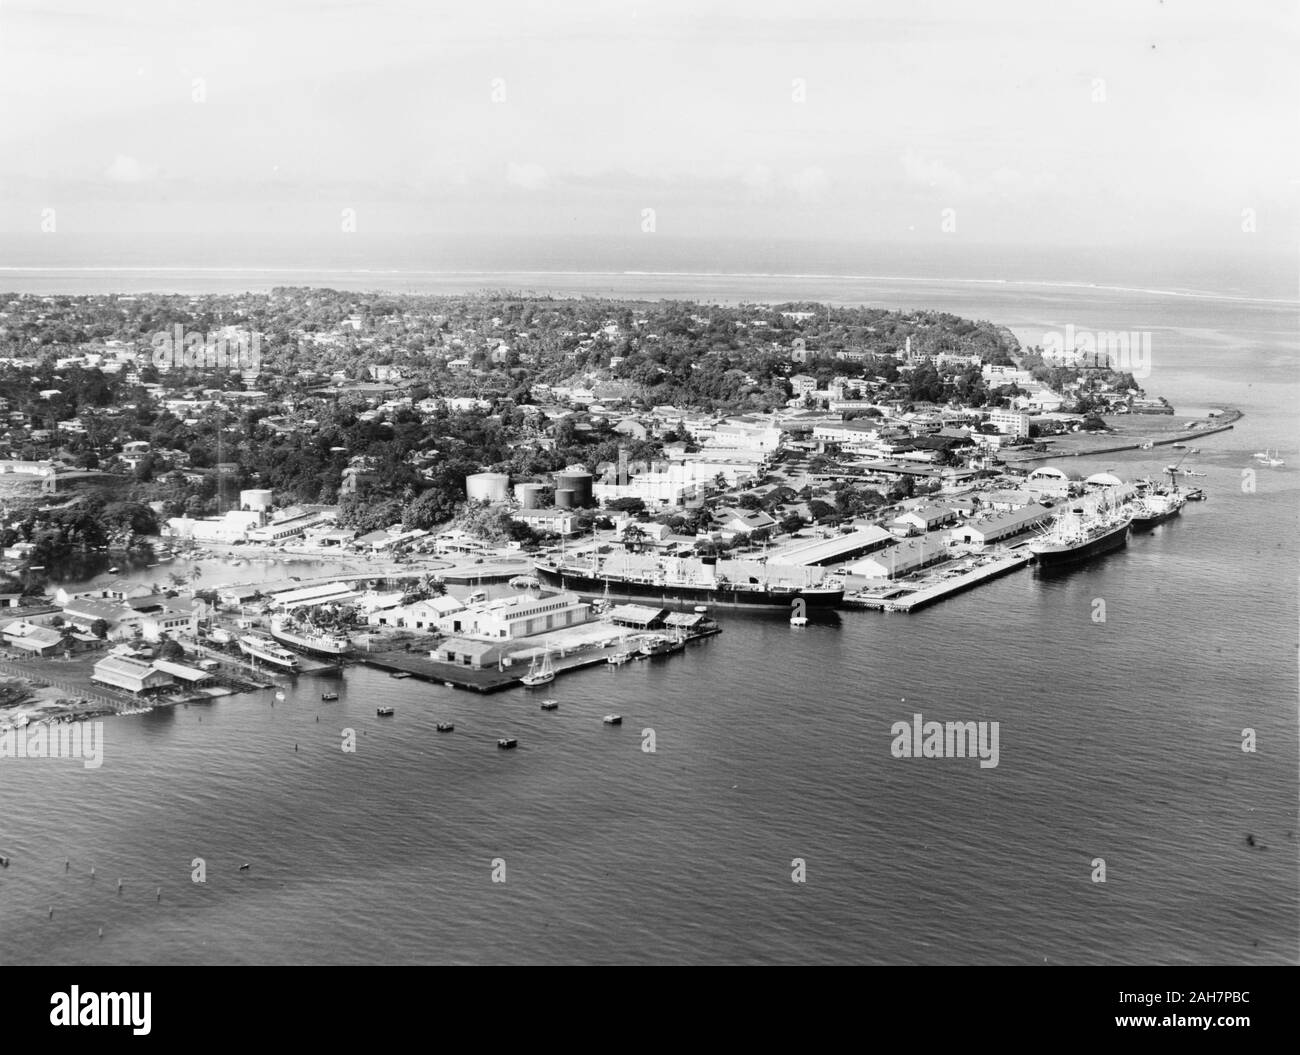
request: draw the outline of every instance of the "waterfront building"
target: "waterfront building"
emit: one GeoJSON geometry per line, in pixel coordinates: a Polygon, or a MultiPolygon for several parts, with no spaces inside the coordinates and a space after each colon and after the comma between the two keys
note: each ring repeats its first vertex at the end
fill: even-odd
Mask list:
{"type": "Polygon", "coordinates": [[[1066,471],[1053,466],[1043,466],[1030,473],[1023,486],[1038,498],[1049,497],[1055,499],[1068,497],[1083,490],[1083,476],[1074,470],[1066,471]]]}
{"type": "Polygon", "coordinates": [[[123,656],[109,656],[94,664],[92,680],[140,695],[162,691],[175,683],[171,675],[144,661],[123,656]]]}
{"type": "Polygon", "coordinates": [[[450,636],[485,639],[511,640],[532,636],[564,627],[578,625],[590,620],[590,605],[583,603],[576,594],[563,592],[543,595],[516,595],[485,602],[443,617],[438,622],[439,631],[450,636]]]}
{"type": "Polygon", "coordinates": [[[439,644],[438,648],[430,652],[430,658],[444,662],[474,669],[484,669],[498,666],[505,658],[506,654],[504,646],[497,642],[459,638],[451,638],[439,644]]]}
{"type": "Polygon", "coordinates": [[[908,511],[896,517],[892,523],[910,533],[922,533],[934,530],[956,519],[956,514],[952,509],[940,506],[923,506],[908,511]]]}
{"type": "Polygon", "coordinates": [[[438,631],[438,622],[445,617],[465,610],[465,604],[447,594],[414,602],[409,605],[370,612],[366,619],[368,625],[408,629],[432,633],[438,631]]]}
{"type": "Polygon", "coordinates": [[[352,603],[361,597],[348,582],[337,582],[328,584],[276,592],[271,594],[268,599],[271,606],[277,610],[287,611],[299,608],[338,603],[352,603]]]}
{"type": "Polygon", "coordinates": [[[951,540],[971,545],[987,545],[1011,538],[1043,523],[1052,516],[1052,510],[1042,505],[1033,504],[1019,509],[994,514],[956,527],[948,533],[951,540]]]}
{"type": "Polygon", "coordinates": [[[834,534],[828,538],[801,542],[783,546],[770,552],[769,558],[770,564],[790,567],[812,567],[833,565],[882,548],[895,542],[894,536],[888,531],[875,525],[867,525],[851,532],[834,534]]]}
{"type": "Polygon", "coordinates": [[[948,558],[952,554],[945,540],[935,536],[920,536],[902,541],[898,544],[872,554],[856,562],[847,569],[850,574],[871,578],[893,578],[905,576],[948,558]]]}

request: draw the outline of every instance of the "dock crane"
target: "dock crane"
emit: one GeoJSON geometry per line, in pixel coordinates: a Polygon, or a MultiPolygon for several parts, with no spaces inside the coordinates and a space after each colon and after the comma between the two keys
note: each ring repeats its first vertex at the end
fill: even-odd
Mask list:
{"type": "Polygon", "coordinates": [[[1182,464],[1191,452],[1187,450],[1175,464],[1165,466],[1164,472],[1170,479],[1171,489],[1176,493],[1178,489],[1178,477],[1204,477],[1206,473],[1181,469],[1182,464]]]}

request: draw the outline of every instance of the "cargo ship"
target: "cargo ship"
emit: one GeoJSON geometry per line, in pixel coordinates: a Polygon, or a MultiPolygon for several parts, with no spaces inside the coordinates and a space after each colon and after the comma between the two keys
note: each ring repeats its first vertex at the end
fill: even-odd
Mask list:
{"type": "Polygon", "coordinates": [[[251,658],[288,671],[297,671],[299,668],[297,659],[292,652],[278,644],[272,639],[260,634],[247,634],[239,638],[238,643],[240,651],[251,658]]]}
{"type": "Polygon", "coordinates": [[[271,623],[271,636],[277,641],[294,649],[331,658],[337,658],[348,655],[352,650],[352,643],[347,635],[316,630],[310,627],[297,627],[285,620],[273,619],[271,623]]]}
{"type": "Polygon", "coordinates": [[[1131,505],[1132,525],[1135,530],[1151,528],[1178,515],[1188,499],[1182,494],[1177,492],[1153,492],[1136,499],[1131,505]]]}
{"type": "Polygon", "coordinates": [[[844,582],[815,567],[769,565],[755,561],[735,561],[688,558],[665,558],[629,555],[591,555],[578,558],[550,557],[534,561],[534,570],[543,583],[587,597],[636,602],[654,601],[665,607],[713,605],[722,607],[789,610],[796,599],[802,599],[808,608],[835,608],[844,597],[844,582]]]}
{"type": "Polygon", "coordinates": [[[1092,512],[1068,509],[1057,516],[1046,531],[1029,543],[1029,549],[1035,556],[1040,565],[1049,567],[1080,561],[1119,549],[1126,545],[1132,520],[1127,512],[1092,512]]]}

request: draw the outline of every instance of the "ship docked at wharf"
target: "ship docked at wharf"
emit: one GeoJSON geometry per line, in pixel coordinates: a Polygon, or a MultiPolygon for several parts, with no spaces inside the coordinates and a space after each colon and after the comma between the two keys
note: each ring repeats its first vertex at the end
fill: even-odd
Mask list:
{"type": "Polygon", "coordinates": [[[1041,566],[1049,567],[1081,561],[1119,549],[1127,544],[1132,516],[1131,510],[1126,509],[1073,507],[1058,514],[1044,531],[1027,546],[1041,566]]]}
{"type": "Polygon", "coordinates": [[[533,564],[537,575],[545,584],[585,596],[625,601],[655,600],[666,607],[710,606],[788,610],[795,599],[801,598],[809,608],[835,608],[844,598],[844,582],[818,567],[782,566],[760,562],[660,557],[628,554],[590,555],[566,558],[562,556],[540,559],[533,564]]]}
{"type": "Polygon", "coordinates": [[[1137,498],[1131,503],[1132,525],[1134,530],[1145,530],[1178,516],[1187,501],[1187,496],[1179,491],[1158,490],[1149,492],[1137,498]]]}
{"type": "Polygon", "coordinates": [[[352,650],[352,642],[347,635],[318,630],[310,626],[298,626],[282,619],[273,619],[270,628],[271,635],[277,642],[299,651],[330,658],[341,658],[348,655],[352,650]]]}
{"type": "Polygon", "coordinates": [[[296,672],[299,668],[297,657],[291,652],[270,638],[262,634],[245,634],[238,639],[239,650],[251,659],[287,671],[296,672]]]}

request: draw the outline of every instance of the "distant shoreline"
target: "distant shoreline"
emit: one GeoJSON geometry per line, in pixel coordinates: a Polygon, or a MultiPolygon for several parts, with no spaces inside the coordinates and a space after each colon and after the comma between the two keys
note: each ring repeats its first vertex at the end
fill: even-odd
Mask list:
{"type": "MultiPolygon", "coordinates": [[[[1073,292],[1112,293],[1300,308],[1300,299],[1275,298],[1201,289],[1140,287],[1088,282],[986,277],[846,274],[825,272],[760,272],[641,270],[594,271],[578,270],[441,270],[435,269],[232,266],[228,267],[118,265],[114,266],[36,265],[0,265],[0,284],[9,276],[28,278],[33,281],[45,277],[66,279],[142,275],[186,276],[281,275],[306,279],[282,284],[312,289],[316,278],[338,277],[359,281],[386,277],[417,281],[422,278],[445,282],[466,281],[461,293],[429,290],[427,296],[499,292],[504,288],[491,285],[494,279],[509,285],[519,280],[574,280],[609,281],[662,280],[834,282],[1039,289],[1073,292]]],[[[420,291],[381,285],[358,291],[420,295],[420,291]]],[[[152,288],[133,291],[144,294],[165,294],[191,291],[174,288],[152,288]]],[[[256,293],[256,289],[212,290],[212,294],[256,293]]],[[[792,299],[755,296],[754,303],[792,299]]],[[[23,291],[8,289],[0,290],[3,295],[20,295],[23,291]]],[[[546,290],[517,290],[523,294],[544,294],[546,290]]],[[[102,295],[131,295],[104,289],[102,295]]],[[[78,295],[101,295],[81,289],[78,295]]]]}

